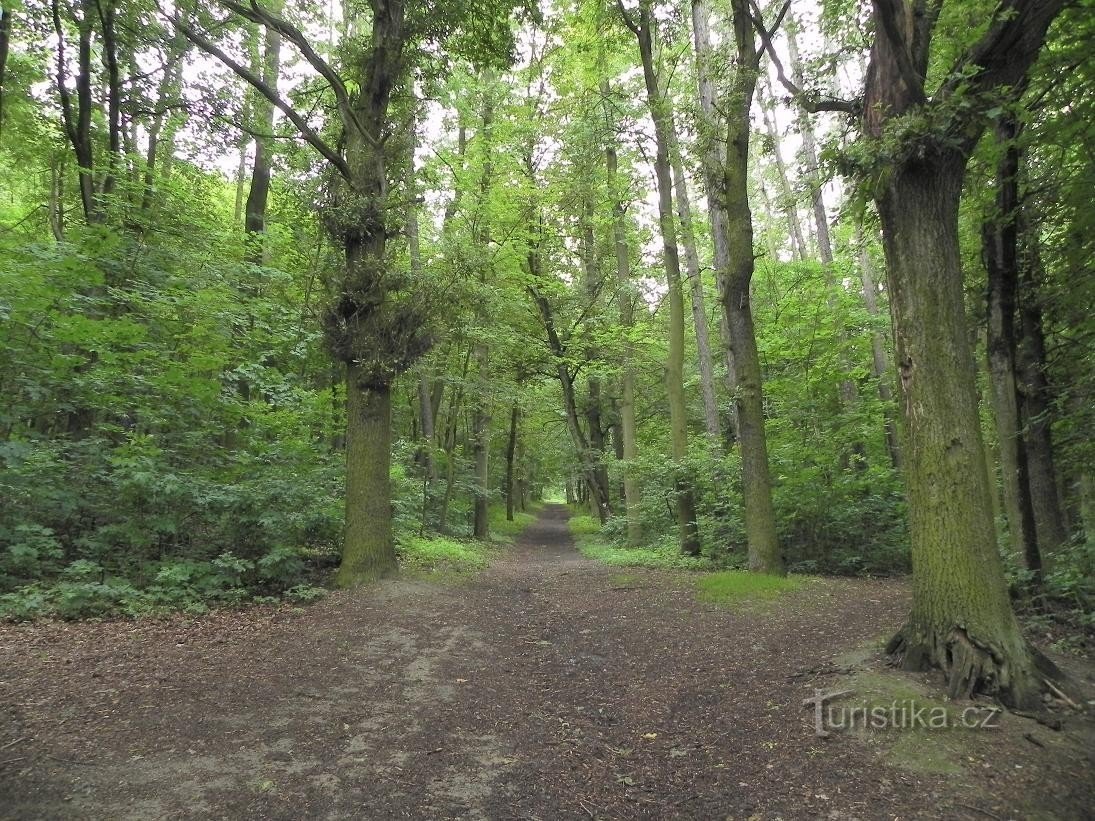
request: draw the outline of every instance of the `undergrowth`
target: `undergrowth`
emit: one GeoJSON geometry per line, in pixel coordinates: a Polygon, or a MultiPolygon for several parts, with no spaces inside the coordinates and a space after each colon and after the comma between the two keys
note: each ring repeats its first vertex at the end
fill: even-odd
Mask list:
{"type": "Polygon", "coordinates": [[[470,572],[486,568],[494,552],[490,544],[473,540],[464,540],[443,536],[431,535],[429,536],[413,536],[402,539],[397,549],[401,566],[406,569],[422,571],[470,572]]]}
{"type": "Polygon", "coordinates": [[[666,538],[652,544],[636,547],[626,547],[615,544],[602,535],[600,524],[592,516],[572,516],[569,521],[569,527],[579,550],[584,556],[610,566],[623,567],[640,567],[682,570],[711,570],[714,566],[712,560],[706,557],[693,557],[682,554],[673,539],[666,538]]]}

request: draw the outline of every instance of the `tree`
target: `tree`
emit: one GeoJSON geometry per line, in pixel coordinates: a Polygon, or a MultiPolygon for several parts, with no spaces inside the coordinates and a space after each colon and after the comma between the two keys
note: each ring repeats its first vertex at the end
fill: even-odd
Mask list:
{"type": "Polygon", "coordinates": [[[704,0],[693,0],[692,11],[701,117],[700,138],[708,143],[703,156],[709,211],[715,246],[715,264],[734,371],[737,434],[741,450],[744,511],[750,570],[781,575],[785,571],[777,537],[765,429],[761,366],[753,319],[750,288],[755,267],[752,220],[748,189],[750,110],[758,74],[760,53],[747,0],[731,0],[735,68],[716,103],[708,9],[704,0]]]}
{"type": "Polygon", "coordinates": [[[673,202],[673,189],[670,147],[672,122],[665,94],[655,68],[654,41],[654,24],[651,0],[640,0],[637,19],[617,0],[619,12],[624,22],[638,40],[648,104],[654,124],[656,155],[654,162],[658,193],[659,226],[662,239],[663,261],[668,291],[667,298],[670,315],[669,350],[665,376],[669,400],[672,456],[676,463],[675,504],[680,546],[683,553],[697,556],[701,548],[692,481],[682,463],[687,456],[687,423],[684,393],[684,316],[683,295],[673,202]]]}
{"type": "Polygon", "coordinates": [[[876,170],[874,196],[882,222],[907,447],[905,455],[913,565],[913,607],[908,623],[886,648],[908,669],[942,668],[954,698],[987,691],[1016,706],[1037,703],[1040,686],[1034,655],[1022,636],[1011,607],[992,529],[990,492],[978,418],[973,359],[965,323],[958,239],[958,206],[966,164],[983,131],[988,111],[1017,95],[1043,43],[1050,24],[1064,5],[1063,0],[1008,0],[998,5],[978,41],[958,51],[957,60],[929,97],[929,70],[934,48],[953,47],[960,33],[938,30],[942,5],[902,0],[874,0],[875,34],[863,105],[863,132],[885,156],[876,170]]]}
{"type": "Polygon", "coordinates": [[[512,46],[509,31],[499,38],[499,27],[482,14],[508,17],[509,8],[459,9],[442,4],[411,8],[404,0],[370,0],[369,37],[356,42],[346,61],[348,77],[343,77],[318,53],[301,30],[253,0],[249,5],[222,0],[222,6],[240,17],[280,32],[328,85],[341,135],[332,145],[278,91],[177,15],[174,21],[198,47],[221,61],[285,114],[306,141],[326,160],[331,178],[323,214],[326,231],[343,252],[344,267],[337,294],[324,319],[332,356],[345,365],[347,403],[345,537],[338,579],[341,586],[358,585],[392,569],[396,561],[392,531],[390,470],[391,450],[391,382],[429,348],[430,338],[421,303],[409,297],[407,276],[392,268],[388,257],[390,165],[403,155],[393,144],[398,120],[391,112],[393,91],[408,79],[416,48],[460,33],[472,39],[487,59],[506,59],[512,46]]]}

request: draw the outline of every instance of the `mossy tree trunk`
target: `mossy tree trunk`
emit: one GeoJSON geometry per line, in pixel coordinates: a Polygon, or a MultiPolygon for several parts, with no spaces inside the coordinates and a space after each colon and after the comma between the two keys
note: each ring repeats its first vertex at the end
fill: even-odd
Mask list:
{"type": "Polygon", "coordinates": [[[747,0],[732,0],[733,23],[739,68],[723,100],[726,140],[720,185],[717,194],[725,211],[730,254],[721,299],[729,334],[736,376],[737,431],[741,449],[744,517],[748,548],[748,566],[751,571],[782,575],[785,571],[777,536],[764,419],[761,367],[751,307],[751,285],[754,267],[752,215],[749,201],[748,174],[751,104],[756,85],[759,59],[747,0]]]}
{"type": "Polygon", "coordinates": [[[1011,607],[994,535],[991,495],[979,421],[973,356],[965,322],[958,235],[958,207],[966,164],[983,132],[988,108],[1017,97],[1064,0],[1018,0],[998,6],[976,43],[948,61],[955,66],[928,97],[926,86],[938,8],[933,13],[905,0],[874,1],[875,34],[862,109],[864,131],[869,139],[896,141],[871,171],[876,180],[875,197],[882,223],[906,448],[904,452],[913,572],[913,607],[907,624],[888,647],[908,669],[942,668],[952,697],[991,692],[1010,705],[1037,705],[1040,687],[1033,651],[1024,640],[1011,607]],[[891,134],[893,121],[911,113],[932,126],[914,134],[891,134]]]}
{"type": "Polygon", "coordinates": [[[346,513],[344,549],[336,580],[339,587],[352,587],[377,578],[395,567],[396,557],[392,533],[390,480],[391,406],[390,388],[385,385],[362,387],[357,367],[351,364],[347,370],[346,513]]]}
{"type": "Polygon", "coordinates": [[[966,328],[957,230],[958,208],[965,158],[956,154],[935,156],[930,163],[909,162],[895,170],[885,193],[878,202],[883,228],[907,448],[905,458],[913,571],[913,609],[908,623],[887,649],[901,658],[904,668],[918,670],[938,667],[945,672],[951,697],[967,697],[977,691],[997,693],[1009,704],[1028,705],[1038,699],[1038,685],[1034,663],[1013,613],[994,536],[989,483],[977,409],[974,360],[966,328]]]}

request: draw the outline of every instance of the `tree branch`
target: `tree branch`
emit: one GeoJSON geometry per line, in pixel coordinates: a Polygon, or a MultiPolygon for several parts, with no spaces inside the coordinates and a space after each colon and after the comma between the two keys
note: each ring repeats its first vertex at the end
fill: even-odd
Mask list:
{"type": "Polygon", "coordinates": [[[984,36],[958,62],[939,92],[941,97],[955,93],[968,77],[970,66],[978,69],[969,81],[975,91],[985,92],[1005,86],[1018,87],[1025,79],[1045,40],[1045,36],[1050,24],[1066,4],[1066,0],[1004,0],[997,7],[993,15],[993,20],[984,36]]]}
{"type": "Polygon", "coordinates": [[[784,5],[771,31],[766,27],[761,16],[761,12],[755,0],[749,0],[754,13],[750,14],[753,26],[761,40],[763,51],[767,52],[774,68],[779,82],[791,95],[800,106],[809,112],[816,113],[826,111],[841,112],[855,116],[859,113],[861,106],[859,102],[834,99],[824,99],[812,97],[799,87],[787,76],[786,71],[772,41],[772,34],[781,23],[790,5],[789,1],[784,5]]]}
{"type": "Polygon", "coordinates": [[[905,13],[905,0],[874,0],[875,16],[881,31],[876,33],[876,37],[883,33],[890,42],[889,53],[894,56],[899,74],[912,96],[913,104],[923,104],[926,100],[923,75],[914,66],[910,51],[913,32],[903,33],[898,16],[905,13]]]}
{"type": "Polygon", "coordinates": [[[340,76],[312,47],[305,35],[296,27],[283,18],[277,16],[265,9],[255,0],[250,0],[250,5],[246,6],[234,0],[218,0],[222,5],[244,18],[276,30],[291,42],[312,67],[330,86],[335,96],[340,114],[347,127],[353,126],[366,140],[375,146],[375,141],[360,124],[353,110],[348,90],[340,76]]]}
{"type": "Polygon", "coordinates": [[[641,36],[640,29],[624,6],[623,0],[616,0],[616,5],[620,15],[624,23],[637,37],[641,36]]]}
{"type": "Polygon", "coordinates": [[[324,141],[315,130],[311,128],[301,115],[272,88],[259,77],[236,61],[223,50],[205,36],[191,28],[176,15],[171,18],[173,24],[196,46],[220,61],[253,87],[272,104],[282,111],[298,130],[303,138],[314,148],[348,181],[352,181],[351,172],[344,158],[324,141]]]}

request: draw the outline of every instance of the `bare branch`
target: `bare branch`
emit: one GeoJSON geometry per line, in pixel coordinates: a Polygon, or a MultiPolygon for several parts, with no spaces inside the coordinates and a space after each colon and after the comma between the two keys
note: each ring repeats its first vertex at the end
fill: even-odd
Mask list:
{"type": "Polygon", "coordinates": [[[772,40],[772,35],[777,26],[781,24],[790,5],[789,1],[784,5],[771,31],[765,26],[756,0],[749,0],[754,13],[750,15],[754,28],[761,40],[763,50],[767,53],[776,71],[777,79],[794,99],[796,103],[809,112],[814,113],[826,111],[841,112],[855,116],[860,112],[861,106],[857,101],[813,97],[795,84],[788,76],[772,40]]]}
{"type": "Polygon", "coordinates": [[[324,141],[315,130],[311,128],[303,117],[272,88],[259,77],[228,55],[225,51],[199,32],[191,28],[177,15],[171,18],[174,25],[196,46],[220,61],[253,87],[272,104],[282,111],[298,130],[303,138],[325,158],[347,181],[352,181],[351,172],[344,158],[324,141]]]}
{"type": "Polygon", "coordinates": [[[222,5],[244,18],[276,30],[291,42],[312,67],[330,86],[335,96],[340,114],[347,127],[353,126],[366,140],[375,146],[375,141],[360,124],[353,110],[348,90],[339,74],[312,47],[306,36],[295,26],[265,9],[255,0],[250,0],[250,5],[246,6],[233,0],[218,0],[222,5]]]}

